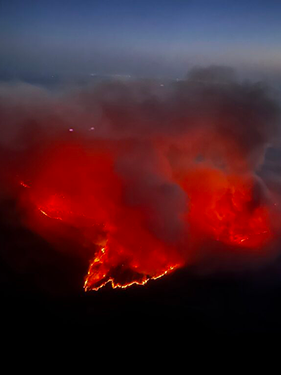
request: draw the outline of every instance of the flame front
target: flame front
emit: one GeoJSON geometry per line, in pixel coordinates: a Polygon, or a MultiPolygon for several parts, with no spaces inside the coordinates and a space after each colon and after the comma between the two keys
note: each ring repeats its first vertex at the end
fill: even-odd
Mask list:
{"type": "Polygon", "coordinates": [[[144,285],[150,280],[154,280],[170,273],[186,264],[190,256],[190,249],[196,244],[198,250],[202,239],[211,239],[225,244],[229,247],[237,247],[247,251],[247,249],[258,249],[265,245],[272,237],[268,208],[260,202],[256,203],[253,198],[253,180],[249,177],[226,173],[225,171],[204,165],[198,165],[185,171],[180,178],[174,178],[173,182],[182,188],[189,200],[182,218],[183,230],[184,235],[176,241],[165,240],[154,231],[150,224],[155,213],[141,206],[128,204],[124,199],[125,186],[122,180],[114,171],[113,163],[108,154],[94,153],[87,153],[80,149],[64,148],[59,150],[48,159],[47,166],[30,184],[20,182],[26,193],[25,198],[35,206],[42,218],[33,220],[33,228],[52,241],[56,240],[54,234],[63,226],[62,235],[71,238],[75,229],[81,255],[91,258],[84,285],[85,291],[98,290],[106,284],[111,284],[112,288],[126,288],[132,285],[144,285]],[[46,229],[51,226],[54,232],[46,229]]]}
{"type": "Polygon", "coordinates": [[[183,185],[190,198],[190,209],[188,215],[188,220],[195,233],[199,232],[204,233],[218,241],[234,246],[257,249],[261,247],[271,239],[272,235],[271,227],[268,208],[259,202],[255,202],[253,198],[253,182],[252,178],[238,175],[230,175],[217,169],[203,167],[192,171],[184,178],[183,185]]]}
{"type": "Polygon", "coordinates": [[[129,287],[133,285],[144,285],[150,280],[155,280],[164,276],[181,266],[179,264],[171,265],[164,270],[158,274],[153,275],[149,275],[141,274],[133,270],[133,267],[126,266],[123,264],[119,268],[117,273],[112,268],[110,262],[108,262],[107,251],[106,247],[101,247],[96,256],[91,262],[89,268],[85,281],[84,286],[85,291],[93,290],[97,291],[98,290],[110,282],[113,289],[118,288],[125,288],[129,287]],[[127,274],[127,278],[123,276],[127,274]]]}

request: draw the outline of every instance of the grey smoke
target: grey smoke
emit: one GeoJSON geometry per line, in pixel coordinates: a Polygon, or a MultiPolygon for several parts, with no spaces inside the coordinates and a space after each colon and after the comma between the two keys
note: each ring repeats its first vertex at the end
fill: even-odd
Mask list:
{"type": "Polygon", "coordinates": [[[188,198],[179,186],[174,183],[173,176],[197,160],[207,160],[222,167],[245,173],[254,173],[263,163],[265,152],[268,146],[280,141],[280,104],[275,94],[263,83],[239,82],[232,68],[213,66],[205,68],[196,67],[187,75],[186,79],[178,82],[169,82],[163,86],[159,81],[148,80],[136,81],[107,81],[93,87],[87,86],[53,92],[24,83],[0,85],[0,115],[1,137],[0,141],[3,157],[12,159],[17,170],[17,164],[23,163],[26,154],[33,158],[54,140],[75,138],[82,142],[108,142],[118,149],[115,168],[125,182],[126,188],[125,200],[127,205],[143,205],[149,213],[148,223],[155,234],[166,241],[176,241],[184,234],[181,218],[186,206],[188,198]]]}

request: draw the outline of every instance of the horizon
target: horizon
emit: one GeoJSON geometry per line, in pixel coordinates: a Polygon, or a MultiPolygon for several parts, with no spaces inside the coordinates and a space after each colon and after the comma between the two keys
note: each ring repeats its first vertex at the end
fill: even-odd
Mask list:
{"type": "Polygon", "coordinates": [[[4,80],[27,79],[25,77],[87,75],[130,75],[138,78],[145,77],[168,79],[182,78],[190,68],[195,66],[218,65],[233,66],[242,76],[281,82],[281,55],[278,47],[281,41],[281,26],[279,20],[281,4],[275,1],[235,1],[230,2],[216,1],[190,1],[174,0],[131,1],[123,0],[117,2],[111,1],[43,1],[39,3],[32,0],[23,2],[2,0],[0,4],[0,78],[4,80]]]}

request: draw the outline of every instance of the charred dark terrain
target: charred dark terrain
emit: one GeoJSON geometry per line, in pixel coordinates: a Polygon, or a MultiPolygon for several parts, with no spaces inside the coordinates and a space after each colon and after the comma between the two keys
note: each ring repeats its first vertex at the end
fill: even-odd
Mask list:
{"type": "Polygon", "coordinates": [[[1,214],[1,332],[15,332],[42,333],[65,330],[73,332],[78,329],[87,333],[87,335],[108,331],[136,332],[140,335],[143,328],[153,336],[156,331],[185,332],[194,337],[238,337],[255,334],[278,335],[281,330],[280,318],[281,310],[280,296],[281,290],[281,261],[279,257],[273,261],[254,269],[250,267],[230,273],[222,271],[198,270],[193,267],[177,270],[172,274],[158,280],[149,282],[144,286],[133,286],[127,289],[113,289],[108,285],[101,290],[85,293],[82,287],[84,276],[88,266],[77,257],[62,256],[45,241],[19,224],[10,223],[8,219],[13,209],[13,201],[2,203],[1,214]],[[6,254],[13,248],[14,255],[12,259],[6,254]],[[32,255],[32,262],[28,261],[30,251],[32,255]],[[33,252],[38,252],[38,256],[35,260],[33,252]]]}

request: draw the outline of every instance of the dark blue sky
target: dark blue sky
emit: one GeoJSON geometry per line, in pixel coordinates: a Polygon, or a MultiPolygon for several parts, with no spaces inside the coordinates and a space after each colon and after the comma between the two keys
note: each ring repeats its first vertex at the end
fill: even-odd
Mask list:
{"type": "Polygon", "coordinates": [[[281,75],[281,0],[266,0],[262,1],[244,0],[228,1],[196,0],[192,1],[186,0],[67,0],[0,0],[0,73],[13,75],[45,73],[84,73],[129,74],[145,76],[183,76],[189,67],[193,65],[224,64],[231,65],[243,70],[268,71],[281,75]]]}

